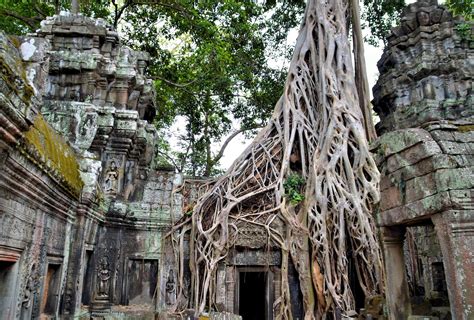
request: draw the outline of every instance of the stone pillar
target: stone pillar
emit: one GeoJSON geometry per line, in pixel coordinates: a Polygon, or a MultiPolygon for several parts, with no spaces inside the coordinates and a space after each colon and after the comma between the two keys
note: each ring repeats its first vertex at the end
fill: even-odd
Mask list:
{"type": "Polygon", "coordinates": [[[126,79],[121,79],[117,78],[114,86],[116,95],[115,98],[114,105],[119,109],[126,109],[128,98],[128,80],[126,79]]]}
{"type": "Polygon", "coordinates": [[[473,267],[474,255],[474,212],[471,210],[457,211],[451,210],[435,215],[432,218],[440,244],[443,257],[443,261],[451,311],[453,319],[466,320],[474,319],[474,271],[473,267]]]}
{"type": "Polygon", "coordinates": [[[226,309],[225,311],[233,313],[235,310],[235,304],[234,306],[235,298],[235,290],[236,272],[236,268],[233,266],[227,266],[226,269],[226,281],[225,285],[226,289],[226,309]]]}
{"type": "Polygon", "coordinates": [[[218,311],[222,312],[226,311],[226,272],[225,265],[221,264],[223,265],[219,265],[216,275],[217,279],[216,280],[216,306],[218,310],[218,311]]]}
{"type": "Polygon", "coordinates": [[[382,227],[382,236],[386,281],[386,287],[390,288],[386,293],[387,304],[389,309],[389,319],[392,320],[407,319],[410,314],[411,316],[411,307],[406,276],[403,248],[403,244],[406,230],[405,227],[382,227]]]}

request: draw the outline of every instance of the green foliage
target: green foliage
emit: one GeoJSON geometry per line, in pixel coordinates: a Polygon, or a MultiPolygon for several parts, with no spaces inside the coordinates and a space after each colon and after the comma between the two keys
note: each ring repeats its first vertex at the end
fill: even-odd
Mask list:
{"type": "Polygon", "coordinates": [[[462,39],[468,41],[472,41],[474,40],[472,28],[473,28],[473,25],[469,23],[464,23],[466,22],[456,25],[456,31],[461,38],[462,39]]]}
{"type": "Polygon", "coordinates": [[[287,178],[283,185],[285,190],[285,194],[288,199],[290,200],[290,204],[295,205],[299,203],[304,200],[304,196],[305,195],[301,194],[301,190],[305,182],[304,178],[298,174],[294,173],[291,173],[287,178]]]}
{"type": "MultiPolygon", "coordinates": [[[[71,6],[71,0],[0,0],[0,30],[3,30],[5,33],[15,35],[22,35],[29,32],[33,32],[40,27],[40,22],[47,17],[64,10],[69,10],[71,6]]],[[[99,18],[99,17],[106,18],[111,14],[108,0],[81,0],[80,5],[81,11],[84,15],[99,18]]]]}
{"type": "Polygon", "coordinates": [[[365,39],[370,45],[378,46],[380,40],[384,41],[391,28],[399,23],[400,15],[402,10],[405,6],[405,0],[363,0],[362,13],[362,24],[363,28],[368,28],[371,34],[365,39]]]}
{"type": "Polygon", "coordinates": [[[454,15],[459,15],[463,16],[466,20],[471,21],[474,19],[474,2],[471,0],[447,0],[445,4],[450,10],[454,15]]]}
{"type": "MultiPolygon", "coordinates": [[[[276,50],[268,50],[269,46],[275,42],[275,32],[267,32],[272,29],[287,33],[281,26],[275,26],[275,20],[271,24],[264,16],[269,13],[270,8],[252,1],[227,0],[218,2],[212,1],[203,1],[193,2],[176,0],[166,5],[156,3],[148,5],[130,6],[123,15],[123,32],[127,44],[135,49],[151,52],[152,60],[148,70],[156,79],[158,114],[157,128],[167,130],[179,115],[186,132],[180,137],[179,148],[167,154],[186,173],[197,176],[201,175],[208,176],[220,173],[218,166],[220,150],[213,150],[210,146],[219,144],[233,129],[236,122],[241,126],[234,130],[245,130],[250,133],[265,124],[282,90],[286,70],[273,68],[269,64],[269,51],[275,54],[276,50]]],[[[280,18],[280,23],[294,26],[296,22],[291,23],[280,18]]]]}

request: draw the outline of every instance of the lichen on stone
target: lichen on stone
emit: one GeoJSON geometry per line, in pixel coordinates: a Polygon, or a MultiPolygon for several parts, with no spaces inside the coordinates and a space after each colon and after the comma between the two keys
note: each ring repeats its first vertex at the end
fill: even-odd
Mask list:
{"type": "Polygon", "coordinates": [[[19,54],[16,42],[12,42],[13,38],[9,37],[2,33],[0,33],[0,63],[1,77],[9,88],[25,103],[29,105],[32,97],[34,94],[34,88],[29,84],[24,63],[19,54]]]}
{"type": "Polygon", "coordinates": [[[35,119],[34,123],[24,135],[25,139],[24,141],[28,149],[33,149],[34,154],[34,158],[49,169],[59,175],[64,181],[72,192],[78,197],[84,184],[80,176],[78,163],[73,149],[66,143],[62,137],[58,135],[44,119],[40,114],[35,119]]]}

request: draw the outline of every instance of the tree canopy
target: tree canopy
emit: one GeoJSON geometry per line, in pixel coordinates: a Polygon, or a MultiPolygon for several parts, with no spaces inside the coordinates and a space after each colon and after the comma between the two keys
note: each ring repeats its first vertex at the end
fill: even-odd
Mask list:
{"type": "MultiPolygon", "coordinates": [[[[210,145],[218,143],[226,136],[235,137],[238,133],[251,131],[264,125],[282,88],[282,80],[286,71],[281,64],[271,66],[268,62],[288,53],[288,49],[281,43],[289,29],[296,26],[302,13],[304,2],[300,0],[290,0],[283,3],[227,0],[223,1],[200,1],[178,0],[166,1],[102,0],[98,1],[80,1],[80,10],[83,14],[104,18],[117,27],[124,42],[132,48],[149,52],[152,58],[148,71],[156,84],[158,112],[155,123],[164,135],[178,115],[184,123],[185,133],[179,138],[180,150],[171,150],[167,140],[163,138],[159,151],[161,160],[172,163],[179,170],[190,174],[207,176],[217,173],[216,168],[224,150],[212,150],[210,145]],[[235,122],[240,125],[232,131],[235,122]]],[[[0,0],[0,13],[4,18],[0,27],[9,34],[22,34],[36,30],[43,18],[70,7],[70,1],[0,0]]],[[[223,147],[228,145],[223,141],[223,147]]]]}
{"type": "MultiPolygon", "coordinates": [[[[289,61],[290,48],[286,46],[286,38],[289,30],[299,24],[304,10],[305,0],[269,0],[265,1],[211,0],[77,0],[82,14],[106,19],[118,29],[124,42],[132,48],[149,52],[151,57],[148,73],[155,80],[158,110],[155,124],[165,137],[161,140],[158,157],[159,161],[174,165],[177,170],[190,174],[209,176],[219,172],[219,162],[229,141],[240,133],[253,134],[267,122],[277,98],[281,93],[287,66],[281,61],[289,61]],[[178,150],[171,148],[166,134],[178,116],[185,129],[179,140],[178,150]],[[221,144],[216,150],[210,147],[221,144]]],[[[49,15],[71,9],[71,0],[0,0],[0,29],[10,34],[24,34],[38,29],[40,21],[49,15]]],[[[366,26],[372,31],[368,41],[375,42],[383,37],[395,21],[404,5],[404,0],[363,0],[363,15],[366,26]]],[[[450,6],[459,12],[462,0],[450,0],[450,6]]]]}

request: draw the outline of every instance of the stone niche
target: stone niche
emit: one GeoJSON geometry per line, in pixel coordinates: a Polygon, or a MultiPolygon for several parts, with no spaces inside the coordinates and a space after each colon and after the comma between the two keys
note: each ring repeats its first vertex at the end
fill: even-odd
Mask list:
{"type": "Polygon", "coordinates": [[[474,67],[474,53],[472,45],[472,22],[466,22],[459,18],[453,18],[446,8],[433,1],[419,1],[406,7],[401,18],[401,25],[393,29],[387,39],[388,43],[378,64],[380,76],[373,90],[374,95],[373,106],[380,118],[377,128],[379,136],[373,147],[381,174],[381,198],[379,210],[376,214],[377,224],[381,230],[387,282],[386,293],[390,319],[407,319],[416,315],[446,319],[472,319],[474,315],[474,264],[473,260],[474,234],[473,190],[474,186],[474,113],[472,87],[474,67]],[[467,26],[471,28],[471,41],[459,31],[460,26],[467,26]]]}

